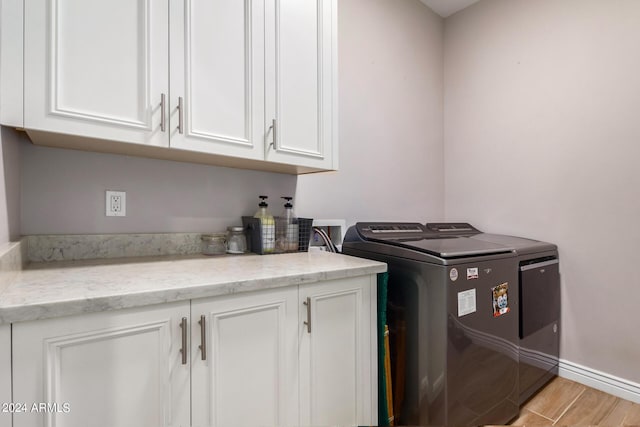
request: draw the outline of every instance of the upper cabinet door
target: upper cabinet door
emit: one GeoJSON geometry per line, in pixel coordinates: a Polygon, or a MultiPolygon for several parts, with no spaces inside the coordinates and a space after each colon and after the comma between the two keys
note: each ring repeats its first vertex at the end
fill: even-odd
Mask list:
{"type": "Polygon", "coordinates": [[[88,137],[159,146],[168,146],[168,133],[161,130],[163,112],[161,105],[163,96],[168,103],[168,0],[25,0],[25,78],[24,82],[25,102],[24,128],[88,137]]]}
{"type": "Polygon", "coordinates": [[[327,169],[337,169],[337,0],[266,0],[266,55],[267,109],[265,131],[268,145],[265,159],[271,161],[327,169]]]}
{"type": "Polygon", "coordinates": [[[170,121],[171,147],[186,150],[252,159],[264,159],[264,2],[257,0],[171,0],[171,117],[170,121]]]}

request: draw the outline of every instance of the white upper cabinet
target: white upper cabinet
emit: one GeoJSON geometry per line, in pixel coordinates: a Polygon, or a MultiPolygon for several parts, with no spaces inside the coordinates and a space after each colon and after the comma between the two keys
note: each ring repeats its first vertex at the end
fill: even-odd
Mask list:
{"type": "Polygon", "coordinates": [[[302,173],[337,169],[337,0],[22,0],[25,9],[17,6],[18,0],[2,0],[11,16],[2,16],[1,72],[16,82],[10,85],[3,81],[2,124],[25,128],[34,143],[47,145],[290,173],[302,173]],[[12,87],[24,85],[24,91],[12,87]]]}
{"type": "Polygon", "coordinates": [[[168,73],[168,0],[149,1],[139,0],[30,0],[24,2],[25,23],[24,28],[24,128],[86,137],[168,147],[168,135],[161,128],[163,119],[162,100],[168,101],[169,90],[168,73]]]}
{"type": "Polygon", "coordinates": [[[264,159],[264,2],[252,0],[172,0],[171,19],[171,147],[181,149],[253,159],[264,159]]]}
{"type": "Polygon", "coordinates": [[[268,136],[269,142],[266,158],[272,161],[337,170],[337,0],[266,0],[266,43],[267,127],[275,125],[268,136]]]}

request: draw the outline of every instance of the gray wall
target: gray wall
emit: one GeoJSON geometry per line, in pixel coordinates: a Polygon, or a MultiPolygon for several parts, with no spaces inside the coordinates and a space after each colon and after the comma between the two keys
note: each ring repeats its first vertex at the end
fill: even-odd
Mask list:
{"type": "Polygon", "coordinates": [[[279,214],[281,207],[278,197],[295,194],[296,176],[142,158],[41,147],[28,144],[23,147],[21,227],[22,234],[76,234],[150,232],[208,232],[224,231],[228,225],[241,224],[241,215],[253,215],[257,209],[258,195],[265,194],[273,199],[274,214],[279,214]],[[126,191],[126,217],[105,217],[105,193],[106,189],[126,191]]]}
{"type": "Polygon", "coordinates": [[[345,219],[349,224],[359,220],[411,220],[442,219],[444,213],[442,112],[443,104],[443,20],[417,0],[339,0],[339,109],[340,170],[334,173],[300,176],[298,182],[296,206],[298,214],[328,219],[345,219]]]}
{"type": "Polygon", "coordinates": [[[558,243],[561,255],[563,311],[562,358],[636,382],[640,382],[637,309],[640,298],[640,281],[636,269],[639,262],[640,220],[640,169],[637,164],[640,157],[640,0],[538,0],[534,1],[484,0],[445,21],[445,175],[446,215],[448,220],[466,220],[493,232],[528,236],[558,243]]]}
{"type": "Polygon", "coordinates": [[[12,129],[1,126],[0,129],[0,245],[12,241],[18,240],[20,236],[20,149],[23,144],[26,144],[26,137],[22,134],[12,129]]]}

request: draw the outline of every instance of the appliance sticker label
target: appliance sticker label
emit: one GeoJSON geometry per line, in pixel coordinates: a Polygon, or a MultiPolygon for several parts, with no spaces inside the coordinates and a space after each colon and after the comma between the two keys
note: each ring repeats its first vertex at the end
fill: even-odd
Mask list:
{"type": "Polygon", "coordinates": [[[493,315],[494,317],[498,317],[509,312],[510,310],[508,303],[508,282],[499,285],[491,288],[492,293],[493,315]]]}
{"type": "Polygon", "coordinates": [[[460,317],[476,312],[476,289],[471,289],[458,293],[458,317],[460,317]]]}
{"type": "Polygon", "coordinates": [[[452,268],[450,271],[450,278],[452,281],[456,281],[458,278],[458,272],[456,268],[452,268]]]}
{"type": "Polygon", "coordinates": [[[479,275],[478,267],[473,267],[475,268],[467,268],[467,280],[478,279],[479,275]]]}

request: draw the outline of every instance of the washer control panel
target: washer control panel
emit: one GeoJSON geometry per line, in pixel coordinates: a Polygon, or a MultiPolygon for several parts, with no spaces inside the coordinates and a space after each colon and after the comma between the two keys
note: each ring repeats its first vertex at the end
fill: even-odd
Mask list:
{"type": "Polygon", "coordinates": [[[426,231],[425,226],[419,223],[400,223],[383,222],[379,223],[357,223],[356,227],[360,235],[365,238],[382,239],[415,238],[422,238],[426,231]]]}

